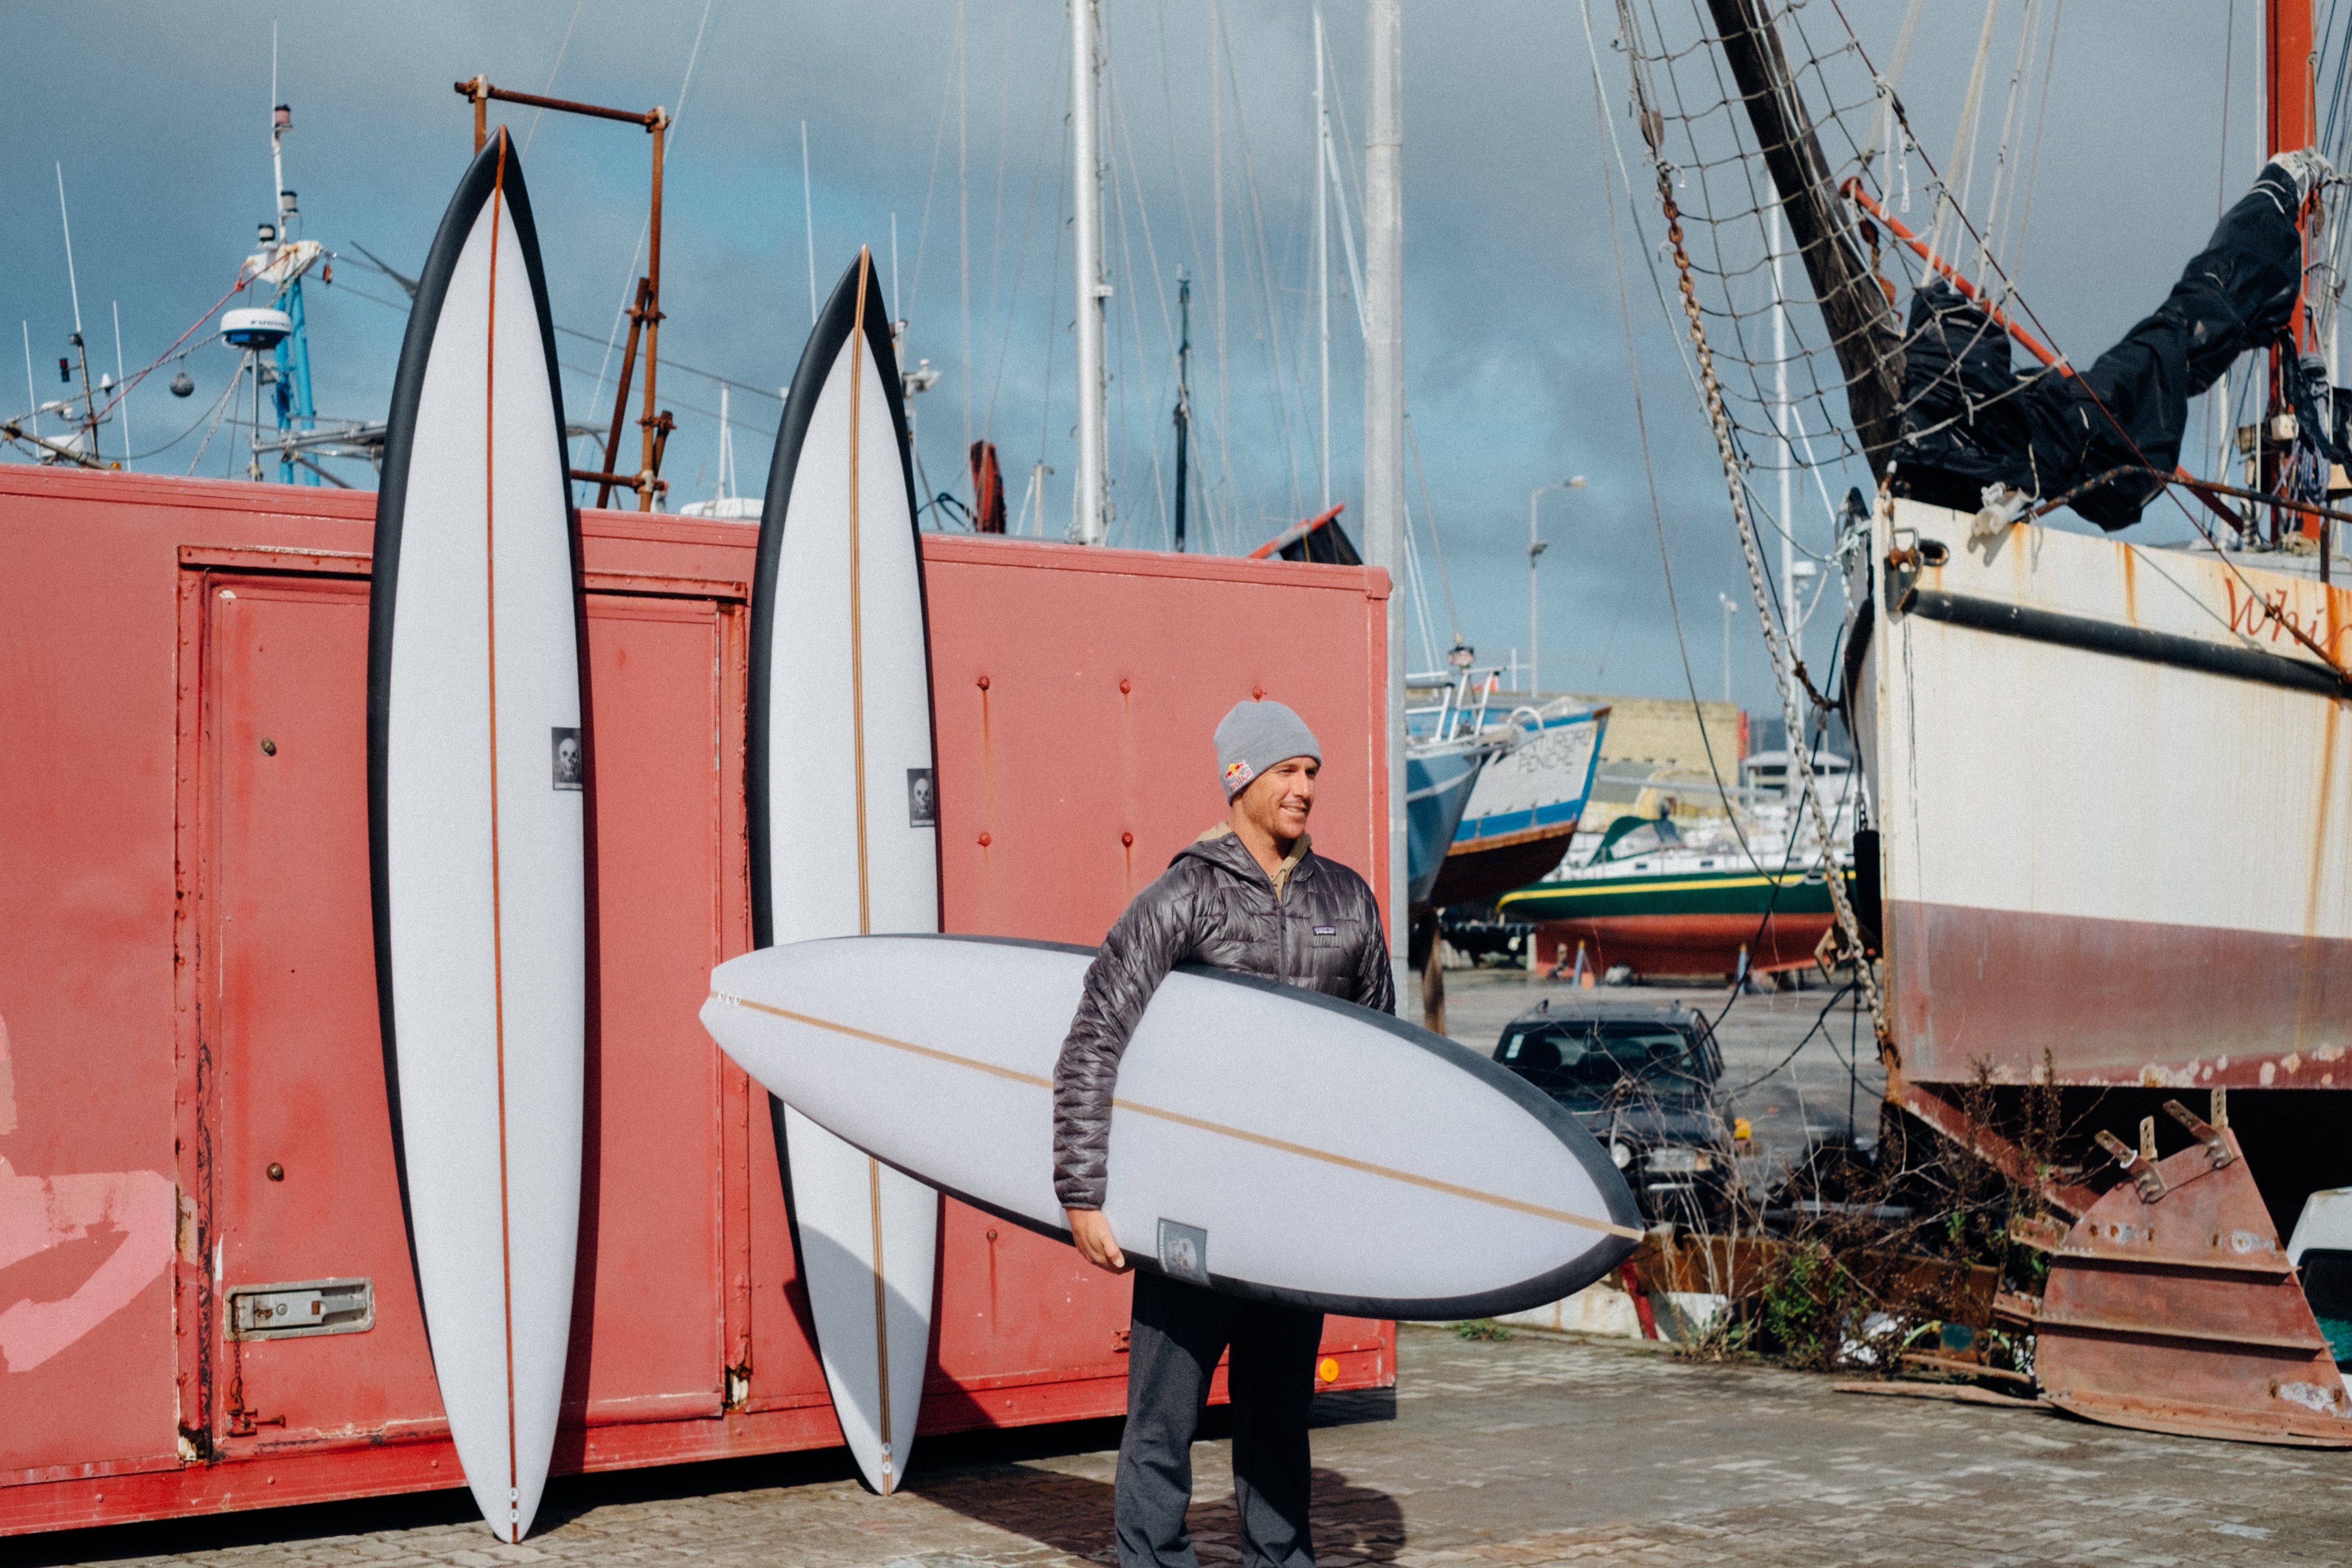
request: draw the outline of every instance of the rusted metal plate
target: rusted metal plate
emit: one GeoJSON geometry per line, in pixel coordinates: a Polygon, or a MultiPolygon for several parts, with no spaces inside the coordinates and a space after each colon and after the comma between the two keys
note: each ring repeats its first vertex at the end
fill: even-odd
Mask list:
{"type": "Polygon", "coordinates": [[[2055,1249],[2037,1316],[2036,1371],[2049,1401],[2077,1415],[2112,1425],[2184,1435],[2318,1447],[2352,1447],[2352,1402],[2231,1130],[2208,1128],[2174,1104],[2175,1112],[2201,1141],[2161,1162],[2129,1149],[2128,1176],[2091,1206],[2055,1249]]]}

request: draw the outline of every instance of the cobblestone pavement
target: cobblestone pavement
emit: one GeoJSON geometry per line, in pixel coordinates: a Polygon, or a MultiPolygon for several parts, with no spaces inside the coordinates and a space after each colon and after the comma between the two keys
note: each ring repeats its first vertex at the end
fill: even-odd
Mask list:
{"type": "MultiPolygon", "coordinates": [[[[1759,1564],[2301,1564],[2352,1563],[2352,1454],[2209,1443],[2119,1431],[2041,1411],[1839,1394],[1823,1377],[1753,1367],[1693,1364],[1637,1346],[1518,1334],[1503,1343],[1464,1342],[1437,1329],[1402,1331],[1398,1391],[1328,1396],[1319,1405],[1315,1524],[1323,1565],[1759,1564]]],[[[320,1507],[0,1542],[0,1559],[37,1565],[105,1562],[269,1568],[360,1563],[393,1568],[536,1563],[805,1565],[814,1568],[1071,1568],[1110,1562],[1114,1422],[927,1442],[905,1493],[887,1501],[863,1492],[836,1454],[770,1458],[557,1481],[531,1539],[518,1548],[492,1543],[461,1495],[320,1507]]],[[[1227,1447],[1213,1426],[1199,1447],[1194,1536],[1208,1568],[1238,1562],[1227,1447]]]]}

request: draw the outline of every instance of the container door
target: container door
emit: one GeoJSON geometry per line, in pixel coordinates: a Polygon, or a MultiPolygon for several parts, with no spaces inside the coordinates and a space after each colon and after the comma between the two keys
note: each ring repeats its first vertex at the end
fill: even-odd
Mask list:
{"type": "Polygon", "coordinates": [[[593,976],[580,1281],[567,1392],[566,1425],[717,1415],[729,1396],[728,1370],[748,1361],[748,1080],[718,1050],[698,1021],[712,967],[749,944],[742,873],[725,876],[730,855],[740,860],[740,607],[708,599],[612,594],[589,596],[591,786],[596,829],[592,853],[593,976]]]}
{"type": "MultiPolygon", "coordinates": [[[[445,1430],[416,1296],[393,1158],[376,1005],[367,848],[364,737],[367,591],[364,579],[215,574],[205,584],[200,991],[201,1211],[211,1299],[203,1310],[214,1449],[221,1458],[445,1430]]],[[[751,1090],[698,1026],[710,967],[746,945],[740,807],[740,607],[701,598],[590,595],[593,944],[583,1201],[574,1325],[559,1470],[596,1464],[595,1425],[717,1415],[749,1361],[751,1090]]]]}
{"type": "Polygon", "coordinates": [[[364,733],[368,584],[363,579],[214,574],[204,591],[198,1052],[195,1089],[207,1150],[198,1150],[204,1245],[212,1288],[205,1334],[213,1448],[223,1457],[440,1428],[441,1413],[417,1304],[393,1161],[375,993],[368,857],[364,733]]]}

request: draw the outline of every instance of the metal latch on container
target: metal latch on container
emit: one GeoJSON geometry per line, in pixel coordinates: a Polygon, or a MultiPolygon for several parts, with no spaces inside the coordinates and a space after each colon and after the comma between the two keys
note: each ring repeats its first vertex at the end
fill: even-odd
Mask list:
{"type": "Polygon", "coordinates": [[[374,1325],[373,1286],[368,1279],[331,1279],[237,1288],[230,1292],[227,1304],[227,1336],[232,1340],[265,1340],[367,1331],[374,1325]]]}

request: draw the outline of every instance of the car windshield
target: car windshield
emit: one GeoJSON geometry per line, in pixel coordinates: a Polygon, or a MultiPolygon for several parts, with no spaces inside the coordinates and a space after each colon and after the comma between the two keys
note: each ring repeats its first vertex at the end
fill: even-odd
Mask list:
{"type": "Polygon", "coordinates": [[[1558,1100],[1599,1103],[1622,1092],[1683,1099],[1704,1094],[1706,1068],[1695,1034],[1669,1025],[1629,1021],[1515,1023],[1507,1029],[1495,1059],[1558,1100]]]}

